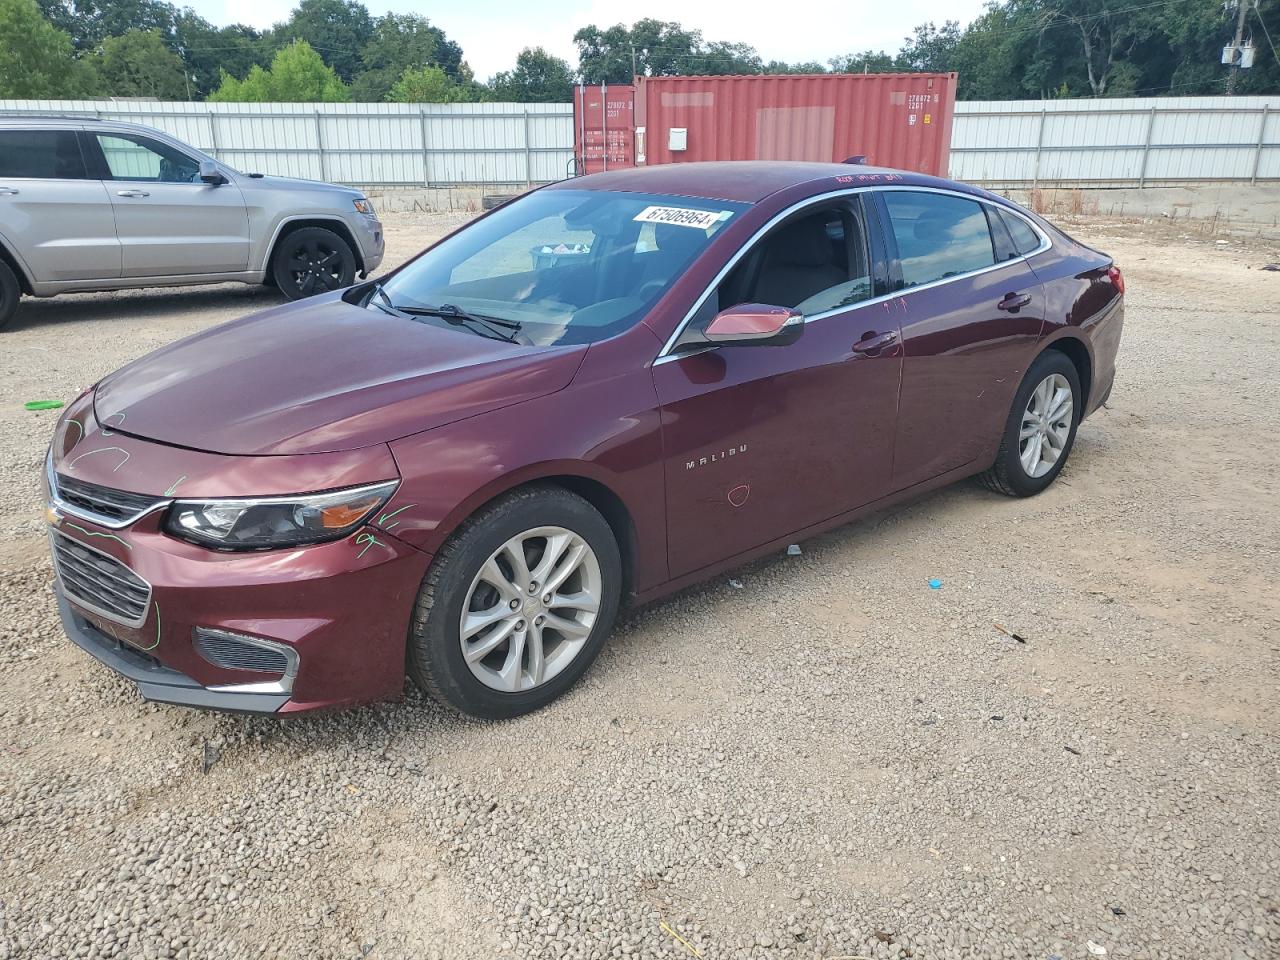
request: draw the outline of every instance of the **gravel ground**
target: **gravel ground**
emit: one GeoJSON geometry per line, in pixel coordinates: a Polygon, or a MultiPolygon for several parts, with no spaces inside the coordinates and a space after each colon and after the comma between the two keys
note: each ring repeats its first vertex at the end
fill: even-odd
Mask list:
{"type": "MultiPolygon", "coordinates": [[[[55,414],[22,411],[21,400],[68,397],[126,360],[179,336],[276,302],[270,291],[234,287],[80,297],[33,304],[4,342],[0,417],[0,958],[31,957],[760,958],[1250,958],[1280,957],[1280,722],[1275,707],[1280,669],[1279,537],[1280,273],[1260,271],[1280,250],[1131,224],[1086,220],[1072,230],[1119,256],[1129,280],[1128,324],[1112,406],[1084,425],[1061,481],[1035,500],[1009,501],[967,483],[804,544],[802,557],[777,557],[628,616],[584,683],[548,710],[512,723],[460,721],[411,691],[401,703],[287,722],[219,716],[148,704],[60,636],[41,531],[37,475],[55,414]]],[[[442,217],[388,217],[393,262],[444,228],[442,217]]]]}

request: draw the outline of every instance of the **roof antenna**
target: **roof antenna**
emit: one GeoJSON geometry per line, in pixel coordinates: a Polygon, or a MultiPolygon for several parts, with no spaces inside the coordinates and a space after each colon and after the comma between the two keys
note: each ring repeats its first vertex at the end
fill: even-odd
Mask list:
{"type": "Polygon", "coordinates": [[[865,165],[867,161],[866,155],[854,155],[847,158],[841,162],[845,164],[865,165]]]}

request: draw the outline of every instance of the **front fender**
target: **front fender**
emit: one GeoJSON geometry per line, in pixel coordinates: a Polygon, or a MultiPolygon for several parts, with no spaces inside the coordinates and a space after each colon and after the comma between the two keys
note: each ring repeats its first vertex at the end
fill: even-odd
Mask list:
{"type": "Polygon", "coordinates": [[[634,587],[639,591],[666,580],[665,506],[660,421],[652,380],[643,368],[619,375],[602,375],[599,350],[593,346],[573,386],[553,394],[443,426],[393,442],[391,448],[403,479],[394,497],[375,518],[373,524],[428,553],[435,554],[452,533],[480,507],[511,489],[540,480],[563,477],[585,479],[606,488],[626,509],[636,534],[634,587]]]}

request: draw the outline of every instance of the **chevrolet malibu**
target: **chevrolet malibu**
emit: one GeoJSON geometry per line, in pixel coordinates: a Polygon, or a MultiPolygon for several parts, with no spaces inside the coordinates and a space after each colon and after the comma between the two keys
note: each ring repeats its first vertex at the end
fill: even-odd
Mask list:
{"type": "Polygon", "coordinates": [[[911,173],[829,164],[736,162],[634,168],[561,182],[526,194],[461,228],[383,279],[262,312],[171,344],[108,376],[69,405],[57,428],[45,469],[58,603],[70,639],[157,701],[238,711],[291,713],[397,696],[407,675],[436,698],[469,715],[501,719],[534,710],[562,694],[587,670],[608,637],[621,602],[645,602],[887,505],[976,474],[999,493],[1029,497],[1051,485],[1069,456],[1079,423],[1108,399],[1123,320],[1123,278],[1109,257],[1077,243],[1037,216],[981,189],[911,173]]]}

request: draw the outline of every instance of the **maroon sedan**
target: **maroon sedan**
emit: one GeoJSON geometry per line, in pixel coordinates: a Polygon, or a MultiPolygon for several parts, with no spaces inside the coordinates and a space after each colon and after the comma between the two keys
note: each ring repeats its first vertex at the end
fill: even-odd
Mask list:
{"type": "Polygon", "coordinates": [[[1008,201],[982,190],[921,175],[842,165],[750,162],[667,165],[587,176],[531,192],[460,229],[382,280],[269,310],[171,344],[109,376],[72,403],[58,427],[45,470],[58,598],[69,637],[157,701],[254,712],[295,712],[396,696],[406,675],[454,708],[481,717],[511,717],[545,705],[581,677],[605,643],[621,601],[644,602],[897,501],[976,474],[997,491],[1023,497],[1044,490],[1064,467],[1079,422],[1108,398],[1121,331],[1123,279],[1111,260],[1008,201]]]}

